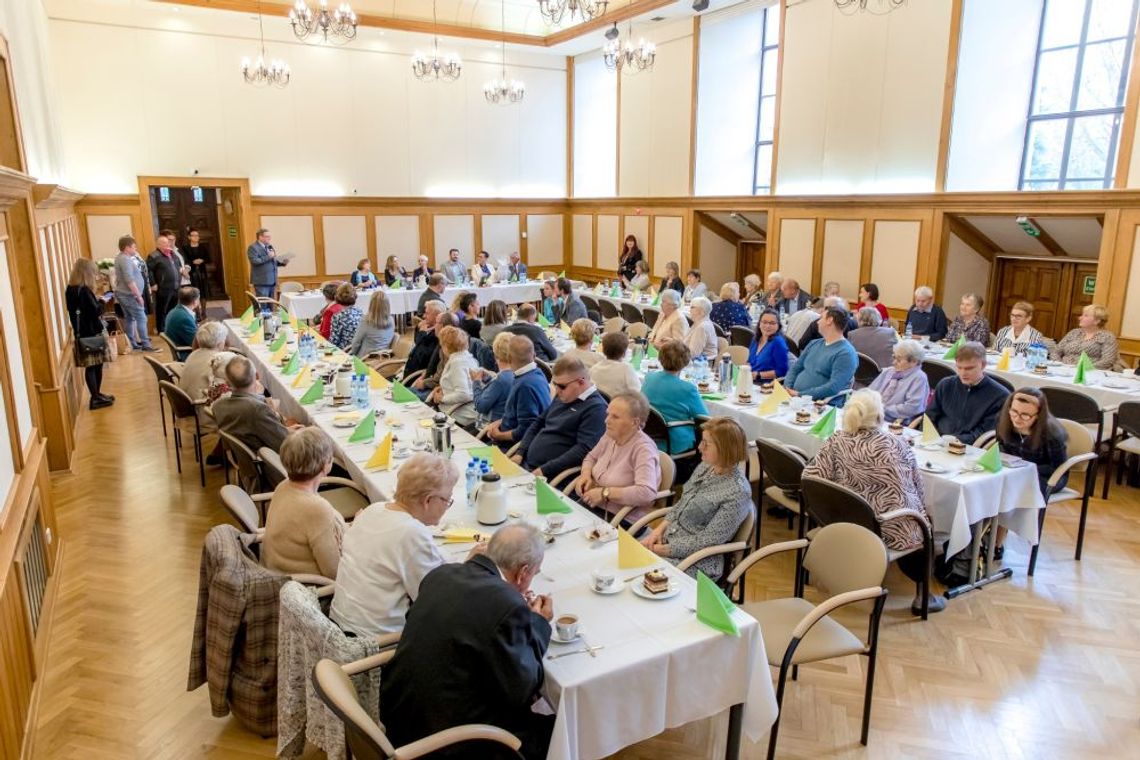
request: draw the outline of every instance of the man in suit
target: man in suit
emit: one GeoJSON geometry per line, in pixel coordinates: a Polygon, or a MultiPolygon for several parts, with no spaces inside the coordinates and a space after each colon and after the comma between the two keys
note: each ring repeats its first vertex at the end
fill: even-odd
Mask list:
{"type": "MultiPolygon", "coordinates": [[[[397,747],[449,728],[472,723],[493,725],[509,731],[522,741],[521,753],[527,760],[546,758],[555,716],[536,714],[530,707],[539,698],[544,679],[543,657],[549,645],[553,607],[550,597],[530,592],[530,582],[540,571],[544,554],[544,540],[538,528],[522,522],[501,528],[492,536],[485,551],[460,564],[446,563],[429,572],[420,583],[419,595],[407,614],[404,632],[391,661],[383,668],[380,689],[381,716],[389,739],[397,747]]],[[[432,757],[500,757],[494,750],[503,748],[484,742],[458,745],[432,757]]],[[[445,501],[451,497],[450,492],[437,496],[445,501]]]]}
{"type": "Polygon", "coordinates": [[[449,250],[449,259],[443,266],[442,271],[448,283],[454,285],[460,285],[467,281],[468,277],[468,273],[466,267],[459,259],[459,250],[454,248],[449,250]]]}
{"type": "Polygon", "coordinates": [[[527,276],[527,268],[526,264],[522,263],[519,252],[515,251],[510,254],[510,263],[508,267],[508,276],[511,282],[524,282],[527,276]]]}
{"type": "Polygon", "coordinates": [[[227,433],[236,437],[254,452],[263,446],[277,452],[290,430],[302,427],[299,423],[287,427],[272,402],[263,395],[264,390],[248,357],[238,355],[229,361],[225,368],[226,379],[232,391],[228,397],[221,398],[213,404],[212,408],[218,427],[227,433]]]}
{"type": "MultiPolygon", "coordinates": [[[[197,329],[197,311],[200,300],[200,294],[197,288],[190,286],[183,286],[178,293],[178,305],[166,316],[165,333],[177,346],[191,346],[194,340],[197,329]]],[[[176,360],[185,361],[190,351],[179,351],[176,360]]]]}
{"type": "Polygon", "coordinates": [[[260,297],[275,298],[278,277],[277,268],[286,264],[278,260],[277,255],[271,243],[271,235],[267,229],[262,228],[257,231],[256,241],[247,248],[247,256],[251,264],[250,281],[256,294],[260,297]]]}
{"type": "Polygon", "coordinates": [[[150,277],[150,286],[154,302],[155,327],[157,332],[164,332],[166,315],[175,307],[177,294],[181,280],[181,272],[173,253],[173,243],[167,236],[159,235],[156,239],[156,249],[147,257],[147,266],[150,277]]]}
{"type": "Polygon", "coordinates": [[[578,295],[574,294],[570,280],[564,277],[557,280],[557,288],[561,303],[556,309],[556,315],[559,321],[571,325],[578,319],[588,318],[586,307],[578,295]]]}
{"type": "Polygon", "coordinates": [[[446,289],[447,283],[444,275],[440,273],[430,275],[427,281],[427,287],[423,293],[419,297],[416,311],[416,315],[423,316],[426,304],[431,301],[438,301],[444,304],[443,294],[446,289]]]}
{"type": "Polygon", "coordinates": [[[427,256],[421,254],[418,258],[418,265],[413,274],[413,281],[418,282],[419,278],[423,277],[425,280],[435,272],[429,265],[429,260],[427,256]]]}
{"type": "Polygon", "coordinates": [[[525,304],[518,307],[517,320],[506,327],[505,331],[528,337],[534,345],[536,356],[544,361],[553,362],[558,358],[558,353],[550,342],[542,328],[535,323],[537,318],[537,311],[533,305],[525,304]]]}
{"type": "Polygon", "coordinates": [[[813,298],[809,294],[801,290],[798,281],[793,278],[789,277],[783,280],[780,289],[780,296],[774,308],[779,312],[783,312],[789,316],[807,308],[813,298]]]}

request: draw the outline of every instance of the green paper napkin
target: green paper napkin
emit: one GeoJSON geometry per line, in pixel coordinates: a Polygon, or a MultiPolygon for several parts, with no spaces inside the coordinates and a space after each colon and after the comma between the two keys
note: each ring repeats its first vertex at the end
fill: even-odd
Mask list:
{"type": "Polygon", "coordinates": [[[828,411],[807,431],[812,435],[824,440],[834,433],[836,421],[836,407],[829,407],[828,411]]]}
{"type": "Polygon", "coordinates": [[[1085,352],[1082,352],[1076,366],[1075,373],[1073,379],[1074,384],[1088,384],[1088,373],[1095,369],[1093,364],[1085,352]]]}
{"type": "Polygon", "coordinates": [[[635,351],[632,357],[631,365],[636,372],[640,372],[643,358],[643,353],[635,351]]]}
{"type": "Polygon", "coordinates": [[[1002,464],[999,447],[995,441],[982,455],[977,461],[977,465],[989,472],[996,473],[1002,471],[1002,464]]]}
{"type": "Polygon", "coordinates": [[[732,367],[731,376],[731,380],[734,385],[737,382],[739,370],[739,366],[734,364],[732,367]]]}
{"type": "Polygon", "coordinates": [[[955,360],[958,350],[965,342],[965,336],[960,336],[957,340],[947,351],[942,358],[945,360],[955,360]]]}
{"type": "Polygon", "coordinates": [[[563,513],[572,513],[571,507],[565,503],[559,494],[543,479],[536,479],[537,510],[538,514],[563,513]]]}
{"type": "Polygon", "coordinates": [[[353,357],[354,374],[368,375],[369,371],[369,367],[358,357],[353,357]]]}
{"type": "Polygon", "coordinates": [[[299,351],[295,351],[283,369],[283,375],[295,375],[300,369],[300,360],[299,351]]]}
{"type": "Polygon", "coordinates": [[[540,313],[537,319],[538,323],[544,328],[549,328],[552,326],[550,322],[544,315],[540,313]]]}
{"type": "Polygon", "coordinates": [[[489,445],[485,446],[470,447],[467,451],[468,454],[471,459],[476,459],[476,458],[490,461],[492,454],[492,450],[493,446],[489,445]]]}
{"type": "Polygon", "coordinates": [[[559,278],[564,278],[566,277],[566,273],[565,270],[562,270],[559,274],[559,278]]]}
{"type": "Polygon", "coordinates": [[[349,443],[356,443],[372,441],[375,433],[375,417],[370,408],[364,418],[356,427],[353,431],[348,440],[349,443]]]}
{"type": "Polygon", "coordinates": [[[248,330],[249,330],[250,334],[259,333],[262,329],[262,322],[260,318],[250,323],[248,330]]]}
{"type": "Polygon", "coordinates": [[[286,342],[287,336],[282,332],[271,344],[269,349],[271,352],[275,352],[283,348],[286,342]]]}
{"type": "Polygon", "coordinates": [[[661,294],[659,291],[655,296],[650,306],[657,307],[660,305],[661,294]]]}
{"type": "Polygon", "coordinates": [[[614,298],[618,298],[621,296],[621,292],[620,287],[614,286],[611,290],[610,297],[614,298]]]}
{"type": "Polygon", "coordinates": [[[416,402],[420,401],[419,397],[400,382],[394,380],[392,389],[393,395],[393,401],[400,404],[416,402]]]}
{"type": "Polygon", "coordinates": [[[705,400],[718,401],[724,400],[728,395],[724,393],[701,393],[700,397],[705,400]]]}
{"type": "Polygon", "coordinates": [[[252,318],[254,314],[254,310],[252,304],[242,313],[239,319],[244,322],[248,319],[252,318]]]}
{"type": "Polygon", "coordinates": [[[278,319],[282,325],[291,324],[291,317],[287,311],[283,308],[280,308],[278,312],[278,319]]]}
{"type": "Polygon", "coordinates": [[[404,286],[402,279],[398,279],[389,286],[389,290],[402,290],[404,286]]]}
{"type": "Polygon", "coordinates": [[[739,636],[739,629],[731,614],[735,606],[712,580],[702,572],[698,571],[697,578],[698,586],[697,590],[696,611],[697,619],[710,627],[723,633],[735,636],[739,636]]]}
{"type": "Polygon", "coordinates": [[[658,359],[658,351],[654,345],[650,343],[647,348],[647,357],[651,359],[658,359]]]}
{"type": "Polygon", "coordinates": [[[314,382],[300,399],[301,405],[306,405],[314,403],[322,398],[324,394],[324,383],[320,378],[314,382]]]}

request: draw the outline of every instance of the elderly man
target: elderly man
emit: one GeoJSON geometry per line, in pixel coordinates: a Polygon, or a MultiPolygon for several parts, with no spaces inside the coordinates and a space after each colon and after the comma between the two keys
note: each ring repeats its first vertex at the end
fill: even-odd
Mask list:
{"type": "Polygon", "coordinates": [[[488,429],[488,435],[492,440],[505,443],[508,447],[521,440],[531,425],[550,405],[550,387],[545,376],[535,362],[534,344],[526,336],[515,335],[510,338],[511,365],[514,376],[512,386],[506,401],[502,418],[491,423],[488,429]]]}
{"type": "Polygon", "coordinates": [[[829,281],[823,285],[821,296],[825,298],[834,296],[839,298],[840,294],[840,286],[838,282],[833,281],[829,281]]]}
{"type": "Polygon", "coordinates": [[[526,264],[521,262],[521,258],[519,252],[515,251],[510,254],[510,262],[508,268],[508,277],[511,282],[522,282],[526,280],[527,276],[527,268],[526,264]]]}
{"type": "Polygon", "coordinates": [[[505,331],[524,336],[530,339],[535,348],[536,356],[544,361],[551,362],[558,358],[558,353],[550,342],[542,328],[536,324],[537,316],[537,311],[533,305],[525,304],[518,308],[516,321],[506,327],[505,331]]]}
{"type": "MultiPolygon", "coordinates": [[[[417,326],[414,338],[414,345],[406,360],[402,375],[405,377],[417,371],[427,369],[438,346],[435,327],[439,317],[446,311],[446,304],[440,299],[425,302],[423,317],[417,326]]],[[[433,277],[442,276],[437,273],[433,277]]]]}
{"type": "Polygon", "coordinates": [[[661,314],[648,336],[649,342],[659,350],[670,340],[675,340],[684,343],[689,329],[688,322],[680,310],[681,295],[673,290],[665,290],[660,293],[660,306],[661,314]]]}
{"type": "Polygon", "coordinates": [[[967,342],[958,349],[955,360],[956,376],[943,378],[935,388],[933,399],[926,412],[940,433],[956,436],[963,443],[972,444],[982,433],[993,430],[999,413],[1008,392],[1001,384],[985,374],[986,360],[986,349],[980,342],[967,342]]]}
{"type": "Polygon", "coordinates": [[[811,299],[811,295],[801,290],[798,281],[790,277],[783,280],[780,289],[780,296],[774,308],[779,312],[783,312],[789,316],[807,308],[811,299]]]}
{"type": "MultiPolygon", "coordinates": [[[[511,732],[522,741],[521,754],[528,760],[546,758],[555,716],[535,714],[530,707],[539,698],[544,679],[543,658],[550,642],[553,607],[550,597],[531,593],[530,582],[541,570],[545,545],[539,529],[524,523],[502,527],[492,536],[485,553],[477,554],[463,563],[446,563],[429,572],[419,584],[419,596],[408,611],[404,631],[392,660],[383,668],[380,691],[381,716],[389,739],[398,747],[454,726],[473,723],[493,725],[511,732]]],[[[485,742],[478,752],[470,745],[432,756],[463,757],[496,757],[485,742]]]]}
{"type": "Polygon", "coordinates": [[[557,320],[570,325],[578,319],[588,318],[586,306],[578,295],[573,292],[572,283],[568,278],[559,277],[556,284],[560,304],[555,308],[557,320]]]}
{"type": "Polygon", "coordinates": [[[156,249],[147,257],[147,266],[150,277],[151,289],[154,302],[155,330],[160,333],[165,331],[165,320],[168,313],[175,308],[178,289],[181,281],[181,272],[173,251],[172,241],[164,235],[159,235],[156,239],[156,249]]]}
{"type": "Polygon", "coordinates": [[[131,235],[124,235],[118,241],[119,252],[115,258],[115,284],[114,295],[123,314],[123,330],[133,350],[151,352],[162,351],[151,344],[147,330],[146,303],[148,283],[148,271],[138,257],[137,242],[131,235]]]}
{"type": "Polygon", "coordinates": [[[443,293],[446,291],[447,283],[445,276],[440,273],[433,273],[427,280],[428,284],[425,290],[420,296],[417,304],[416,315],[423,316],[425,307],[428,302],[437,301],[444,304],[443,293]]]}
{"type": "Polygon", "coordinates": [[[555,363],[553,369],[553,385],[556,391],[556,399],[527,430],[518,452],[513,459],[535,474],[551,478],[566,469],[579,465],[605,432],[606,403],[595,388],[583,363],[578,358],[565,356],[555,363]]]}
{"type": "MultiPolygon", "coordinates": [[[[219,322],[206,322],[197,329],[194,339],[197,347],[191,352],[186,360],[177,385],[194,400],[204,398],[213,381],[212,361],[217,354],[225,349],[227,331],[224,325],[219,322]]],[[[203,417],[203,428],[209,420],[209,417],[203,417]]]]}
{"type": "Polygon", "coordinates": [[[425,282],[430,277],[435,274],[435,270],[428,266],[428,257],[421,253],[419,258],[416,261],[416,267],[412,274],[412,280],[418,282],[422,276],[425,282]]]}
{"type": "Polygon", "coordinates": [[[925,337],[934,342],[944,339],[949,329],[947,317],[941,307],[934,303],[934,294],[931,288],[927,286],[920,286],[914,293],[914,304],[907,312],[906,323],[910,328],[912,337],[919,339],[925,337]]]}
{"type": "Polygon", "coordinates": [[[286,262],[280,261],[271,243],[271,236],[268,229],[262,228],[257,230],[255,242],[250,245],[247,250],[247,256],[251,265],[250,281],[257,296],[274,298],[278,279],[278,266],[285,266],[286,262]]]}
{"type": "Polygon", "coordinates": [[[789,393],[793,396],[808,395],[817,400],[831,399],[830,404],[841,407],[846,397],[838,394],[851,387],[858,362],[856,351],[844,336],[844,326],[848,316],[846,311],[838,306],[828,306],[814,325],[818,327],[821,338],[810,343],[802,352],[798,360],[788,372],[785,382],[789,393]]]}
{"type": "Polygon", "coordinates": [[[212,409],[219,428],[240,440],[254,452],[263,446],[277,452],[291,429],[299,429],[302,425],[287,426],[271,402],[263,395],[264,389],[250,360],[244,356],[237,356],[228,362],[225,372],[227,382],[233,392],[227,397],[223,397],[213,404],[212,409]]]}
{"type": "Polygon", "coordinates": [[[458,249],[453,248],[449,250],[449,259],[443,266],[441,271],[449,284],[458,285],[465,283],[468,278],[468,274],[466,266],[460,261],[458,249]]]}
{"type": "MultiPolygon", "coordinates": [[[[191,346],[194,340],[197,329],[197,313],[200,301],[200,293],[197,288],[190,286],[182,286],[178,292],[178,305],[167,315],[164,333],[178,346],[191,346]]],[[[190,351],[178,351],[175,360],[180,361],[185,361],[190,351]]]]}

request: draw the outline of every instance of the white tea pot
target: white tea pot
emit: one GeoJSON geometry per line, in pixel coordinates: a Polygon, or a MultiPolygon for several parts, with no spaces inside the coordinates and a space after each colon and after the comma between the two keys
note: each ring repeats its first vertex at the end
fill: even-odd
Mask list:
{"type": "Polygon", "coordinates": [[[497,525],[507,520],[507,499],[506,492],[499,474],[494,472],[488,472],[482,476],[477,492],[476,503],[476,518],[479,523],[485,525],[497,525]]]}

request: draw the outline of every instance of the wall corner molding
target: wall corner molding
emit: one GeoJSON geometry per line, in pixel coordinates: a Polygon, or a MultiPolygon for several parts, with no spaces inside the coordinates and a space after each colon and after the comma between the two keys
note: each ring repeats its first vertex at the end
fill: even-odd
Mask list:
{"type": "Polygon", "coordinates": [[[58,184],[37,184],[33,188],[33,200],[37,209],[72,207],[85,197],[84,193],[70,189],[58,184]]]}
{"type": "Polygon", "coordinates": [[[19,202],[25,201],[35,184],[35,179],[24,173],[0,166],[0,208],[7,208],[19,202]]]}

